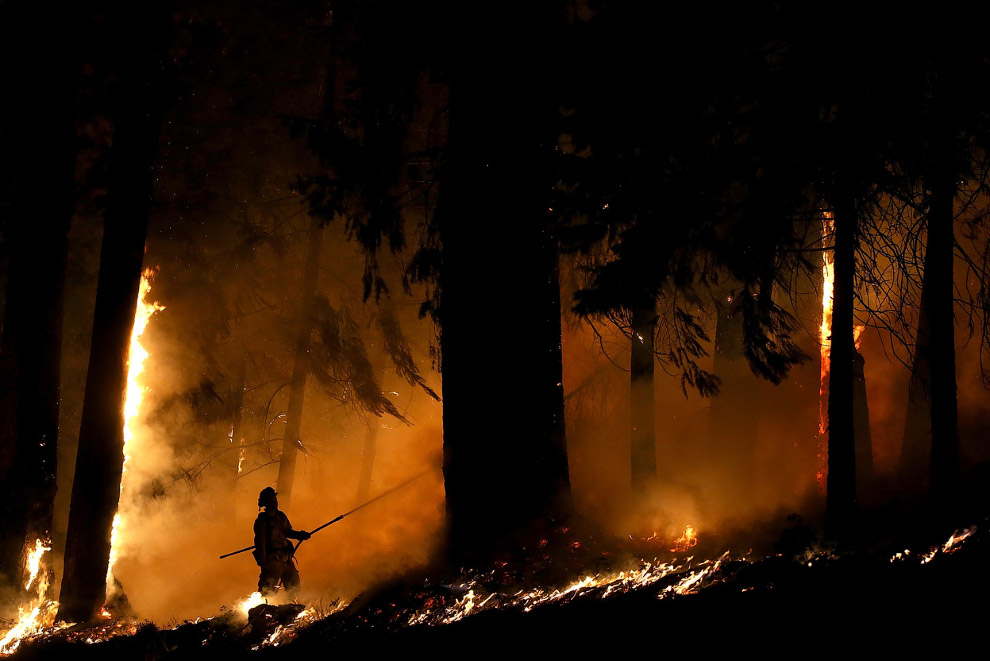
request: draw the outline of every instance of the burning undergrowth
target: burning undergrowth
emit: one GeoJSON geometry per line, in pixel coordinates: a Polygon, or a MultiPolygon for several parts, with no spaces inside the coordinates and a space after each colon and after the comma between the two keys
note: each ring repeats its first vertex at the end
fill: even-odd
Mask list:
{"type": "Polygon", "coordinates": [[[188,621],[166,629],[135,619],[105,619],[92,626],[48,625],[24,634],[13,647],[4,648],[22,658],[41,658],[58,652],[103,658],[107,654],[153,658],[273,653],[278,649],[323,649],[370,638],[399,640],[412,635],[457,635],[441,633],[481,627],[491,621],[523,623],[528,618],[566,617],[587,608],[623,610],[633,599],[638,606],[671,602],[667,609],[678,609],[682,599],[696,597],[708,603],[745,598],[751,604],[788,594],[810,595],[822,590],[854,590],[864,595],[900,584],[913,591],[915,585],[957,567],[983,567],[989,538],[984,529],[974,526],[953,532],[946,540],[926,548],[876,548],[867,553],[840,554],[817,545],[758,556],[730,551],[712,554],[713,541],[702,536],[687,555],[679,550],[686,540],[637,539],[604,549],[592,540],[575,544],[562,564],[593,561],[578,572],[576,564],[560,570],[560,555],[523,566],[502,559],[484,571],[462,571],[448,577],[417,580],[358,597],[349,603],[268,605],[257,593],[213,617],[188,621]],[[571,578],[554,583],[546,581],[548,576],[570,572],[571,578]],[[643,548],[654,548],[653,556],[642,555],[643,548]]]}

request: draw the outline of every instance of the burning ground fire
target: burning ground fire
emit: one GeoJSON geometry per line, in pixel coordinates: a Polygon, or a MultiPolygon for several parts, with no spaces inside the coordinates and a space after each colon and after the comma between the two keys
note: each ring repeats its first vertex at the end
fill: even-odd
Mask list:
{"type": "Polygon", "coordinates": [[[692,557],[668,562],[650,561],[635,569],[584,576],[562,588],[523,590],[510,594],[486,591],[481,587],[484,576],[471,579],[455,588],[459,591],[466,590],[463,597],[450,604],[427,608],[410,616],[408,620],[409,625],[429,624],[434,625],[454,623],[469,615],[491,609],[517,609],[527,612],[543,604],[569,602],[575,599],[595,597],[603,600],[613,594],[625,593],[650,586],[672,578],[658,593],[659,599],[695,593],[718,572],[723,563],[729,559],[729,551],[715,560],[704,560],[695,564],[692,557]]]}
{"type": "MultiPolygon", "coordinates": [[[[328,607],[295,604],[257,608],[265,603],[260,593],[254,593],[217,617],[187,622],[166,631],[170,641],[180,639],[201,648],[217,640],[243,639],[245,649],[255,650],[289,644],[306,628],[319,621],[330,623],[333,616],[338,616],[339,631],[345,631],[357,626],[390,629],[414,626],[435,626],[451,624],[485,611],[510,610],[525,613],[542,606],[588,599],[605,599],[611,596],[650,588],[659,600],[695,594],[717,584],[747,592],[758,588],[744,581],[731,582],[742,569],[761,560],[747,556],[732,557],[728,550],[717,558],[698,560],[692,556],[666,561],[655,559],[629,569],[588,574],[559,587],[506,590],[500,570],[463,574],[460,580],[452,584],[423,584],[403,602],[393,599],[379,607],[366,608],[347,617],[341,613],[348,604],[334,601],[328,607]]],[[[95,626],[81,628],[66,624],[51,625],[55,610],[41,598],[30,610],[22,609],[21,621],[2,638],[0,654],[10,655],[24,642],[56,637],[68,642],[87,644],[100,643],[121,635],[132,635],[152,624],[133,620],[108,620],[95,626]]],[[[928,566],[937,556],[955,554],[977,531],[975,526],[954,532],[946,541],[925,553],[899,552],[890,557],[890,563],[917,558],[916,567],[928,566]]],[[[37,586],[41,596],[48,585],[40,560],[49,547],[39,542],[28,566],[40,568],[28,578],[28,585],[37,586]]],[[[839,560],[831,551],[819,549],[791,559],[806,569],[839,560]]],[[[697,540],[689,526],[682,538],[697,540]]]]}

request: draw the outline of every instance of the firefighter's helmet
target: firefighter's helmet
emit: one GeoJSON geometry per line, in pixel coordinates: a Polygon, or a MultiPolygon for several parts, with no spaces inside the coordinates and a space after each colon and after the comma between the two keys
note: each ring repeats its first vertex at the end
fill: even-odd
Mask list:
{"type": "Polygon", "coordinates": [[[277,493],[273,487],[266,487],[260,492],[258,502],[258,507],[269,507],[277,504],[277,493]]]}

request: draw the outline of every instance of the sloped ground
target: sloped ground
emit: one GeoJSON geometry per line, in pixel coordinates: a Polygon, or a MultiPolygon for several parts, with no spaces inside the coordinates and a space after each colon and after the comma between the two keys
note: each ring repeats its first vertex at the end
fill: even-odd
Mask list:
{"type": "Polygon", "coordinates": [[[597,579],[561,583],[558,591],[521,592],[507,583],[504,570],[447,582],[426,582],[394,587],[318,620],[311,609],[300,615],[301,607],[263,607],[252,611],[249,623],[233,613],[164,631],[147,624],[134,633],[91,644],[57,635],[24,643],[13,659],[339,658],[424,655],[543,658],[570,656],[709,655],[714,653],[751,651],[768,657],[878,654],[947,655],[976,652],[984,646],[990,583],[990,524],[984,519],[973,528],[938,543],[904,555],[902,548],[890,546],[836,556],[825,551],[733,559],[728,557],[635,568],[618,578],[608,569],[597,579]]]}

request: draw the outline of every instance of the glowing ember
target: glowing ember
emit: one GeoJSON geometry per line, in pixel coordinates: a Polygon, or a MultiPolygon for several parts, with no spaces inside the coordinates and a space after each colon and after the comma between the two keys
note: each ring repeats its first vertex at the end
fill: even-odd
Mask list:
{"type": "MultiPolygon", "coordinates": [[[[140,409],[143,397],[147,389],[138,382],[149,354],[141,342],[141,338],[152,316],[165,308],[156,302],[146,302],[151,286],[151,280],[155,273],[150,267],[143,272],[139,290],[129,349],[127,383],[124,411],[124,453],[123,473],[121,479],[121,495],[137,487],[128,471],[128,465],[137,452],[134,444],[136,419],[140,409]]],[[[108,565],[107,582],[108,594],[114,590],[113,570],[120,553],[121,542],[126,539],[127,519],[127,502],[122,498],[112,526],[110,560],[108,565]]]]}
{"type": "Polygon", "coordinates": [[[951,553],[957,550],[959,545],[965,540],[971,536],[977,531],[976,526],[972,526],[972,527],[959,531],[954,532],[943,546],[941,550],[944,553],[951,553]]]}
{"type": "Polygon", "coordinates": [[[679,580],[663,588],[657,598],[695,593],[716,572],[728,557],[728,552],[716,561],[704,561],[694,566],[690,557],[678,564],[654,561],[644,564],[637,569],[585,576],[562,588],[521,590],[512,594],[496,592],[485,592],[481,584],[482,576],[474,577],[455,587],[459,591],[463,591],[463,595],[452,604],[432,603],[422,610],[411,615],[407,621],[409,625],[437,625],[455,622],[471,614],[490,609],[519,609],[527,613],[537,606],[558,602],[569,602],[577,598],[596,596],[602,600],[613,594],[620,594],[647,587],[664,580],[680,576],[679,580]]]}
{"type": "Polygon", "coordinates": [[[681,537],[675,541],[671,551],[676,552],[684,552],[697,545],[698,541],[696,531],[692,525],[687,525],[681,537]]]}
{"type": "Polygon", "coordinates": [[[933,560],[938,553],[949,554],[954,553],[966,539],[973,535],[977,530],[976,526],[972,526],[961,531],[955,531],[943,545],[932,547],[929,552],[923,555],[920,561],[922,565],[927,564],[933,560]]]}

